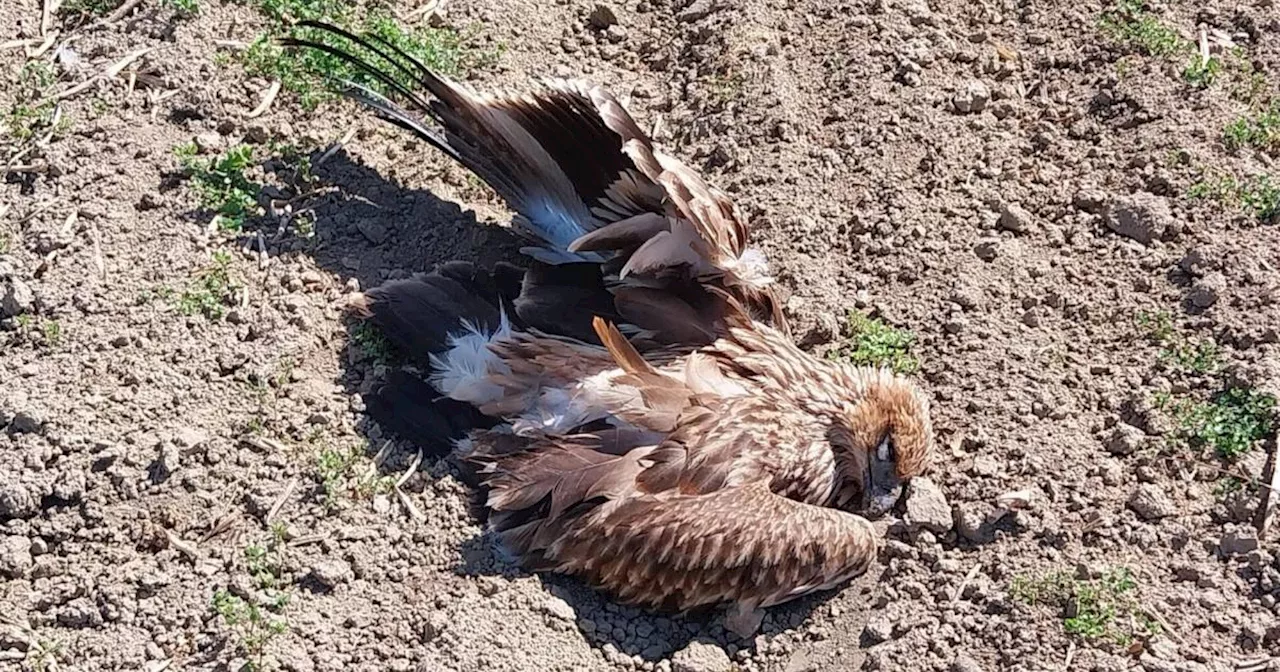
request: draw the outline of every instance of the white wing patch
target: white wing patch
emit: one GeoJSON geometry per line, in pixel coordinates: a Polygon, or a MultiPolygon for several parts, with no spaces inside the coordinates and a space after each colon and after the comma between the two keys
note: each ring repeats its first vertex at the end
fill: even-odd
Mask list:
{"type": "Polygon", "coordinates": [[[503,388],[489,380],[490,374],[510,374],[510,367],[488,348],[491,342],[508,338],[511,333],[510,323],[503,309],[500,315],[500,323],[498,329],[491,333],[486,333],[470,322],[463,321],[463,332],[450,335],[448,351],[430,356],[432,371],[429,381],[447,397],[479,406],[502,398],[503,388]]]}

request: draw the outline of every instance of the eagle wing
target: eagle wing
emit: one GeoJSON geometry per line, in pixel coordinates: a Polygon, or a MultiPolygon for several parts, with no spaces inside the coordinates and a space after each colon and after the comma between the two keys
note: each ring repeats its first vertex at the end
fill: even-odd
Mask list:
{"type": "MultiPolygon", "coordinates": [[[[666,335],[665,343],[689,338],[688,315],[699,315],[708,340],[719,304],[696,291],[700,282],[727,288],[768,320],[783,320],[761,253],[747,248],[748,230],[745,219],[730,199],[678,160],[659,151],[615,97],[600,86],[578,80],[550,79],[533,91],[500,95],[477,94],[433,71],[402,50],[374,36],[358,36],[329,24],[303,20],[298,27],[330,34],[353,45],[350,50],[315,40],[287,38],[284,45],[317,49],[345,60],[381,82],[406,104],[402,106],[364,86],[348,82],[347,94],[445,153],[488,183],[516,213],[514,227],[534,243],[523,251],[538,261],[553,265],[584,263],[600,265],[611,290],[658,288],[660,293],[613,291],[618,312],[642,331],[666,335]]],[[[545,299],[533,307],[564,314],[567,303],[547,307],[545,299]]]]}

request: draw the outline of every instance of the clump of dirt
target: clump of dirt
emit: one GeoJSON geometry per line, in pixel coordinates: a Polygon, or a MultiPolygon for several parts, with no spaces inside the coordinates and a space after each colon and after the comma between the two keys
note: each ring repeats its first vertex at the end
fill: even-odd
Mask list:
{"type": "Polygon", "coordinates": [[[421,21],[476,88],[518,88],[535,76],[583,76],[610,86],[661,144],[695,166],[741,204],[790,297],[786,306],[807,346],[841,357],[892,357],[931,389],[944,459],[903,520],[890,522],[881,566],[839,591],[772,610],[753,642],[727,636],[714,613],[672,618],[623,608],[569,580],[527,574],[501,556],[466,509],[466,488],[447,460],[432,463],[364,418],[362,397],[399,362],[373,334],[351,331],[340,313],[346,293],[459,257],[486,264],[516,255],[500,203],[457,166],[393,128],[294,79],[256,116],[274,77],[298,73],[264,66],[261,38],[316,2],[84,1],[43,17],[38,6],[0,5],[6,42],[0,228],[0,662],[23,669],[788,670],[1263,669],[1280,651],[1280,557],[1251,525],[1280,383],[1280,121],[1280,20],[1266,3],[1082,3],[1048,9],[1025,3],[636,0],[626,2],[455,0],[430,17],[407,6],[382,7],[409,35],[421,21]]]}

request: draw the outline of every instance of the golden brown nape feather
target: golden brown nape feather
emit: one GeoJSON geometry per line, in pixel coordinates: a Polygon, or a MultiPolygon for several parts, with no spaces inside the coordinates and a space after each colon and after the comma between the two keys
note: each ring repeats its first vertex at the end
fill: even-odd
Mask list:
{"type": "Polygon", "coordinates": [[[909,380],[886,369],[861,368],[847,371],[864,389],[863,401],[845,412],[842,423],[833,430],[832,444],[847,455],[843,468],[845,488],[840,492],[839,503],[843,505],[857,497],[856,508],[869,515],[881,515],[894,506],[900,498],[905,484],[913,477],[921,475],[929,469],[936,450],[928,401],[923,391],[909,380]]]}

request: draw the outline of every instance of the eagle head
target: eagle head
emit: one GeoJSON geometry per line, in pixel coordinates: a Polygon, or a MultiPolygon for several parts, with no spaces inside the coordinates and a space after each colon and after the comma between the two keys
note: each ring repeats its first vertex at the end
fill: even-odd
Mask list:
{"type": "Polygon", "coordinates": [[[833,446],[841,453],[842,477],[841,500],[854,504],[860,512],[873,517],[882,515],[896,506],[909,479],[927,472],[936,449],[927,398],[921,389],[905,378],[884,369],[862,369],[857,371],[861,393],[854,403],[847,405],[832,428],[831,439],[833,446]]]}

